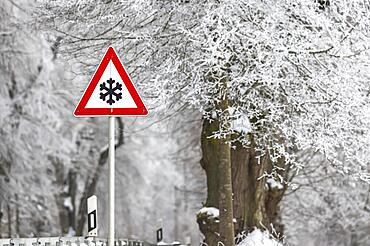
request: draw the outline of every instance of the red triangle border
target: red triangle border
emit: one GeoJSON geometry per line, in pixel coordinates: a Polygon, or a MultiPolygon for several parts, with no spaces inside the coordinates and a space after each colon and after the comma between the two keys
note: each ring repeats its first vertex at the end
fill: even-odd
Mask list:
{"type": "Polygon", "coordinates": [[[124,68],[113,47],[109,47],[98,67],[79,102],[74,112],[74,117],[83,117],[106,116],[121,116],[125,115],[132,116],[143,116],[148,115],[148,111],[140,97],[129,76],[124,68]],[[121,77],[123,83],[124,83],[132,97],[138,108],[87,108],[85,107],[98,83],[111,59],[121,77]]]}

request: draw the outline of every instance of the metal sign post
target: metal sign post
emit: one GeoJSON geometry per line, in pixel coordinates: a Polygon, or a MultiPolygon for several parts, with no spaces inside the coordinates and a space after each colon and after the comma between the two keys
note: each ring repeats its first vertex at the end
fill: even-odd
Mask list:
{"type": "Polygon", "coordinates": [[[108,242],[108,246],[114,246],[115,226],[115,217],[114,213],[115,201],[115,127],[115,117],[127,115],[136,116],[146,116],[148,111],[131,80],[129,76],[124,68],[113,47],[109,47],[93,76],[78,104],[74,112],[75,117],[80,117],[109,116],[109,161],[109,207],[108,242]]]}
{"type": "Polygon", "coordinates": [[[108,239],[108,246],[114,246],[115,226],[115,217],[114,213],[115,207],[115,117],[110,115],[109,120],[109,218],[108,239]]]}

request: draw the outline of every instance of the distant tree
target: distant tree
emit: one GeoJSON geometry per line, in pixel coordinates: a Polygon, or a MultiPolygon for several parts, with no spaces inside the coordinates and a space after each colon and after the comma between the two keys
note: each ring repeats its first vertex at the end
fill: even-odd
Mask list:
{"type": "Polygon", "coordinates": [[[0,5],[0,37],[1,41],[0,50],[0,106],[1,110],[0,121],[0,169],[2,173],[0,184],[2,195],[0,199],[8,203],[8,207],[14,218],[8,218],[10,236],[19,235],[28,235],[32,229],[34,234],[40,235],[46,232],[53,232],[54,225],[52,220],[47,220],[50,211],[54,210],[53,196],[54,192],[52,182],[53,169],[50,163],[50,157],[60,160],[65,166],[72,167],[71,158],[73,151],[74,143],[70,139],[70,122],[65,120],[65,116],[69,114],[68,108],[69,102],[68,93],[60,82],[62,71],[55,64],[46,40],[40,35],[34,33],[28,24],[31,20],[30,12],[26,11],[32,6],[28,1],[20,1],[16,3],[12,1],[3,1],[0,5]],[[24,217],[28,218],[27,223],[23,223],[24,217]],[[13,230],[10,219],[14,221],[13,230]],[[25,212],[29,216],[24,216],[25,212]]]}
{"type": "Polygon", "coordinates": [[[365,245],[370,240],[368,232],[370,215],[369,204],[369,184],[362,182],[358,182],[352,178],[335,172],[334,168],[327,164],[324,156],[315,154],[305,155],[300,156],[302,162],[305,162],[305,168],[295,178],[292,183],[292,188],[284,198],[283,203],[284,209],[283,216],[283,220],[286,227],[286,236],[290,245],[298,245],[305,240],[313,245],[321,244],[326,245],[365,245]]]}

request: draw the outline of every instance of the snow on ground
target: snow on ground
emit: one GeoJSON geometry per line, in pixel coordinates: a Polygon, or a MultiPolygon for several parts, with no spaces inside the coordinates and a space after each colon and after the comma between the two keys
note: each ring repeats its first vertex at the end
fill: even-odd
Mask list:
{"type": "Polygon", "coordinates": [[[71,227],[70,226],[68,232],[66,236],[69,237],[74,237],[76,234],[75,230],[71,227]]]}
{"type": "Polygon", "coordinates": [[[168,243],[162,242],[158,242],[157,245],[168,245],[168,243]]]}
{"type": "Polygon", "coordinates": [[[238,246],[282,246],[284,245],[280,243],[274,239],[271,238],[268,232],[262,232],[261,230],[257,229],[255,229],[255,230],[247,235],[242,242],[239,243],[238,246]]]}

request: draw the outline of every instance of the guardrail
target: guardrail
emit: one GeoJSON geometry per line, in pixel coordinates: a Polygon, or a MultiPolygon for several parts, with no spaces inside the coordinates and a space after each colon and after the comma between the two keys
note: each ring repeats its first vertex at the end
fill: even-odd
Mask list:
{"type": "MultiPolygon", "coordinates": [[[[87,237],[41,237],[39,238],[20,238],[0,239],[0,246],[107,246],[107,239],[87,237]]],[[[180,246],[183,245],[178,243],[168,244],[163,243],[153,244],[138,240],[122,239],[115,239],[115,246],[153,246],[157,245],[166,246],[180,246]]]]}
{"type": "MultiPolygon", "coordinates": [[[[94,238],[78,237],[41,237],[39,238],[20,238],[0,239],[0,246],[106,246],[107,242],[107,239],[94,238]]],[[[137,240],[121,239],[116,239],[115,242],[115,246],[144,246],[151,245],[141,241],[137,240]]]]}

